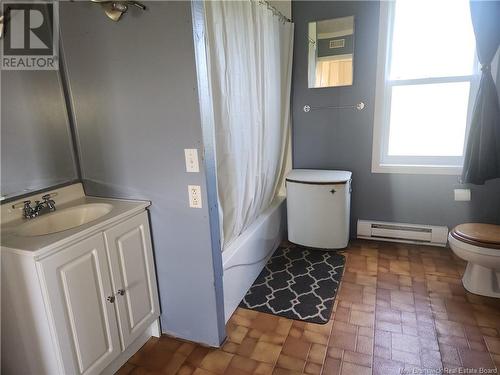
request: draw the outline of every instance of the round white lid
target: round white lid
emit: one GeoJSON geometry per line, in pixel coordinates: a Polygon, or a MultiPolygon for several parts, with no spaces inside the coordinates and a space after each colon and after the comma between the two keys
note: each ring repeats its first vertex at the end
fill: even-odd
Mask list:
{"type": "Polygon", "coordinates": [[[294,181],[308,183],[320,183],[324,184],[329,183],[333,183],[346,182],[350,180],[353,173],[349,171],[335,170],[327,170],[305,169],[294,169],[287,175],[286,180],[289,181],[294,181]]]}

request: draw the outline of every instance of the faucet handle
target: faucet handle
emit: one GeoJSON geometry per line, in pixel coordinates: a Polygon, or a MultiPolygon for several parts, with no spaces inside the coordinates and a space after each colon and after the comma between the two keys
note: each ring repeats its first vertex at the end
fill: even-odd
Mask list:
{"type": "Polygon", "coordinates": [[[11,206],[13,209],[21,209],[22,207],[23,213],[23,217],[27,219],[32,218],[38,216],[38,210],[36,210],[32,207],[31,206],[31,200],[25,200],[25,201],[15,204],[11,206]]]}
{"type": "Polygon", "coordinates": [[[14,204],[10,207],[12,207],[12,209],[23,209],[31,204],[31,200],[25,200],[25,201],[17,203],[18,204],[14,204]]]}
{"type": "Polygon", "coordinates": [[[51,198],[55,197],[59,194],[56,192],[52,192],[54,193],[49,193],[42,196],[42,198],[45,202],[46,201],[51,198]]]}
{"type": "Polygon", "coordinates": [[[53,193],[50,193],[43,196],[42,197],[42,198],[49,209],[51,211],[55,211],[56,209],[55,201],[52,199],[50,198],[57,196],[57,192],[53,193]]]}

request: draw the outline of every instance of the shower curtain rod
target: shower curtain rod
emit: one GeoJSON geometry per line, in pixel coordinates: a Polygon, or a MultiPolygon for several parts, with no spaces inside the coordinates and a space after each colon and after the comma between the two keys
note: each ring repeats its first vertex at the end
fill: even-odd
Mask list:
{"type": "Polygon", "coordinates": [[[266,5],[268,9],[270,9],[273,13],[274,14],[278,16],[282,21],[292,23],[292,20],[281,13],[278,9],[271,5],[268,1],[264,0],[258,0],[258,3],[261,5],[266,5]]]}

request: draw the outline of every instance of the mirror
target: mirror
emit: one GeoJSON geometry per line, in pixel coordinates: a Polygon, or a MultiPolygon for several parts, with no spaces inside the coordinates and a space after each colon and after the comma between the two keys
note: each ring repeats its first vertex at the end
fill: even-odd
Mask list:
{"type": "Polygon", "coordinates": [[[35,191],[45,189],[57,185],[77,180],[78,176],[69,124],[68,116],[59,72],[48,70],[30,71],[1,71],[1,177],[0,184],[1,200],[9,199],[35,191]]]}
{"type": "Polygon", "coordinates": [[[312,22],[308,23],[308,88],[314,88],[345,86],[353,85],[354,32],[354,16],[345,17],[312,22]]]}

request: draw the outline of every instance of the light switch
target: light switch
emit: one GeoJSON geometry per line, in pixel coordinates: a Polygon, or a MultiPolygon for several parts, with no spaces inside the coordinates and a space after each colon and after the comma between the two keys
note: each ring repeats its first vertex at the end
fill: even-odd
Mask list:
{"type": "Polygon", "coordinates": [[[189,206],[192,208],[202,208],[201,191],[201,187],[197,185],[188,185],[189,202],[189,206]]]}
{"type": "Polygon", "coordinates": [[[471,193],[470,189],[454,189],[454,197],[455,201],[470,201],[471,199],[471,193]]]}
{"type": "Polygon", "coordinates": [[[184,149],[185,153],[186,171],[189,172],[199,172],[199,168],[198,155],[197,149],[184,149]]]}

